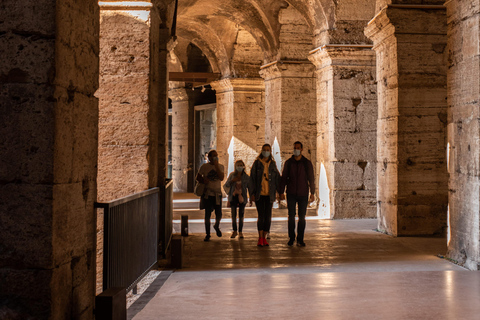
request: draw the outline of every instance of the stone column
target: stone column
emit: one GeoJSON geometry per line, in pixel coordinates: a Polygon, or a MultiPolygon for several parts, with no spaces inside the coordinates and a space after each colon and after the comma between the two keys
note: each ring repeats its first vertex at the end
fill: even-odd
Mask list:
{"type": "Polygon", "coordinates": [[[150,11],[151,5],[136,8],[114,6],[108,3],[101,7],[100,36],[100,87],[97,95],[99,99],[99,115],[100,119],[99,134],[98,197],[99,201],[107,201],[148,189],[148,173],[149,169],[148,156],[150,147],[149,134],[149,84],[151,54],[150,49],[150,11]]]}
{"type": "Polygon", "coordinates": [[[185,88],[175,88],[169,90],[169,96],[172,101],[172,171],[173,187],[175,192],[188,192],[189,180],[193,178],[192,172],[193,160],[190,155],[193,148],[193,121],[194,109],[189,99],[189,94],[193,91],[185,88]]]}
{"type": "MultiPolygon", "coordinates": [[[[323,199],[320,195],[320,203],[330,203],[330,218],[338,219],[353,218],[376,218],[376,137],[377,103],[375,73],[375,54],[370,46],[326,45],[311,52],[310,59],[316,66],[317,86],[317,160],[319,165],[323,164],[326,172],[329,192],[329,199],[323,199]]],[[[321,169],[317,165],[317,172],[321,169]]]]}
{"type": "Polygon", "coordinates": [[[480,265],[479,228],[480,216],[480,148],[479,144],[480,136],[480,128],[478,119],[480,119],[480,88],[478,84],[480,76],[480,66],[478,59],[480,52],[480,39],[478,31],[480,27],[480,23],[478,19],[478,1],[469,2],[453,1],[446,1],[448,21],[448,124],[449,161],[449,206],[451,235],[449,245],[449,256],[469,269],[478,270],[480,265]]]}
{"type": "Polygon", "coordinates": [[[211,84],[213,89],[216,90],[217,104],[217,151],[219,155],[220,162],[224,165],[229,174],[233,170],[234,161],[241,159],[246,163],[248,173],[265,140],[264,121],[265,117],[264,100],[264,84],[262,79],[222,79],[211,84]]]}
{"type": "Polygon", "coordinates": [[[94,95],[98,87],[99,13],[97,1],[88,0],[83,2],[68,0],[60,2],[46,1],[41,4],[12,1],[2,2],[3,17],[0,32],[2,36],[2,58],[0,62],[0,289],[0,319],[93,319],[95,288],[95,239],[96,217],[93,205],[96,198],[98,111],[98,101],[94,95]]]}
{"type": "Polygon", "coordinates": [[[378,182],[378,229],[393,235],[428,235],[444,233],[447,225],[448,179],[446,160],[446,124],[447,120],[445,51],[446,43],[446,18],[443,6],[388,5],[371,21],[366,29],[366,34],[373,40],[377,58],[378,101],[379,105],[377,130],[378,182]]]}
{"type": "Polygon", "coordinates": [[[166,182],[168,163],[168,107],[169,73],[168,62],[170,59],[170,54],[178,43],[170,36],[170,29],[160,28],[160,17],[157,8],[154,7],[151,17],[150,51],[152,54],[150,62],[149,112],[150,145],[151,149],[148,157],[149,167],[149,188],[165,186],[166,182]]]}
{"type": "Polygon", "coordinates": [[[309,62],[296,62],[276,61],[261,68],[260,74],[265,81],[265,141],[273,146],[278,166],[282,165],[292,155],[294,142],[298,140],[303,143],[303,155],[310,159],[315,167],[316,161],[316,95],[315,66],[309,62]]]}

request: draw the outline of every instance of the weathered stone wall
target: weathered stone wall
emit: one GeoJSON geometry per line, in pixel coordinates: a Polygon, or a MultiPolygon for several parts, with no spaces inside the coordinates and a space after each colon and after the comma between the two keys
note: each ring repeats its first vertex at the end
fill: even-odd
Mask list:
{"type": "Polygon", "coordinates": [[[99,12],[96,0],[79,2],[68,0],[59,2],[53,1],[30,2],[12,1],[2,3],[3,17],[0,27],[1,48],[0,79],[0,182],[0,317],[5,319],[93,319],[95,264],[95,217],[93,203],[96,199],[96,174],[98,118],[98,100],[93,96],[98,87],[98,30],[99,12]]]}
{"type": "Polygon", "coordinates": [[[294,141],[300,141],[303,143],[303,155],[308,158],[314,163],[316,163],[316,134],[317,130],[316,125],[316,91],[315,68],[313,64],[309,63],[296,63],[278,62],[261,70],[260,74],[265,80],[265,141],[273,145],[276,139],[278,143],[280,150],[279,156],[281,157],[282,163],[292,156],[294,141]]]}
{"type": "Polygon", "coordinates": [[[219,155],[220,162],[225,166],[226,171],[232,171],[234,161],[241,159],[245,162],[247,172],[249,172],[252,165],[262,146],[265,142],[264,123],[265,116],[264,101],[264,84],[262,79],[225,79],[212,83],[212,87],[217,93],[217,151],[219,155]],[[233,152],[229,155],[228,151],[230,147],[233,152]]]}
{"type": "Polygon", "coordinates": [[[480,132],[478,119],[480,118],[479,107],[480,90],[478,80],[480,76],[479,52],[479,23],[480,5],[479,0],[473,1],[447,1],[448,33],[448,108],[449,162],[449,203],[451,238],[449,245],[449,256],[469,269],[478,270],[480,263],[479,232],[480,212],[479,204],[480,184],[479,176],[480,132]]]}
{"type": "Polygon", "coordinates": [[[304,18],[293,6],[289,6],[288,8],[280,10],[278,20],[280,24],[279,41],[279,46],[277,59],[282,60],[306,60],[308,52],[312,49],[312,33],[304,18]]]}
{"type": "Polygon", "coordinates": [[[444,233],[447,225],[448,185],[448,176],[446,168],[446,70],[445,57],[446,35],[446,22],[445,11],[434,8],[430,10],[387,7],[372,21],[366,31],[368,36],[373,39],[377,56],[377,71],[379,111],[377,148],[378,162],[377,176],[378,189],[377,193],[378,207],[379,229],[394,235],[423,235],[444,233]]]}
{"type": "Polygon", "coordinates": [[[236,40],[234,44],[234,51],[232,57],[232,65],[233,77],[238,78],[253,78],[258,77],[258,72],[263,60],[263,52],[249,32],[241,28],[238,31],[236,40]]]}
{"type": "Polygon", "coordinates": [[[148,99],[150,51],[148,38],[150,26],[147,22],[138,18],[129,13],[116,10],[102,10],[100,26],[100,87],[98,92],[100,117],[99,130],[98,197],[99,201],[108,201],[148,189],[148,165],[147,156],[149,149],[149,134],[148,121],[149,103],[148,99]]]}
{"type": "Polygon", "coordinates": [[[320,172],[320,165],[324,163],[330,194],[330,217],[334,219],[351,218],[376,218],[376,137],[377,103],[375,73],[375,53],[369,48],[331,46],[318,50],[310,55],[317,68],[317,172],[320,172]]]}

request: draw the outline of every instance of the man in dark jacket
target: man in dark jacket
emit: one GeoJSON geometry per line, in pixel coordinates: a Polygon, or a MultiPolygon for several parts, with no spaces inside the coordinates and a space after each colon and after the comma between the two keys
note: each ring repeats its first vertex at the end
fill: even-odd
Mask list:
{"type": "Polygon", "coordinates": [[[280,184],[279,192],[281,201],[285,199],[284,191],[286,186],[288,214],[288,228],[289,240],[288,245],[293,246],[295,239],[295,225],[296,207],[298,203],[298,214],[299,218],[296,241],[298,246],[305,246],[304,238],[304,234],[306,223],[305,217],[309,200],[311,202],[315,200],[315,182],[313,166],[310,160],[309,160],[302,155],[303,147],[302,143],[298,141],[294,143],[294,153],[292,157],[285,162],[280,184]],[[310,189],[310,198],[309,196],[310,189]]]}

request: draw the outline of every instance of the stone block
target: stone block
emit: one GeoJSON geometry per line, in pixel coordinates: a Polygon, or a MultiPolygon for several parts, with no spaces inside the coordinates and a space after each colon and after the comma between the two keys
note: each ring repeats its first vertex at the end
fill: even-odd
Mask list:
{"type": "Polygon", "coordinates": [[[96,229],[93,201],[96,200],[96,194],[88,196],[89,191],[93,193],[94,190],[87,190],[84,181],[70,184],[58,184],[53,187],[53,197],[54,203],[52,225],[53,225],[52,244],[54,248],[54,260],[57,265],[66,263],[72,260],[72,256],[77,257],[84,255],[89,250],[95,247],[96,243],[95,239],[96,229]],[[76,230],[76,232],[71,232],[71,230],[76,230]]]}
{"type": "Polygon", "coordinates": [[[396,203],[382,201],[378,198],[377,212],[378,226],[378,230],[394,236],[398,236],[397,207],[396,203]]]}
{"type": "Polygon", "coordinates": [[[376,176],[373,174],[376,170],[375,162],[370,163],[361,161],[357,163],[351,162],[333,162],[332,164],[334,172],[334,179],[331,184],[332,188],[336,190],[340,190],[344,191],[349,190],[355,191],[356,190],[365,190],[376,191],[376,176]]]}
{"type": "Polygon", "coordinates": [[[332,191],[334,202],[334,208],[332,216],[333,219],[356,219],[375,218],[377,213],[376,190],[352,191],[332,191]]]}
{"type": "Polygon", "coordinates": [[[446,215],[447,205],[440,205],[428,204],[426,205],[398,205],[398,212],[397,235],[409,236],[422,235],[445,235],[447,226],[446,215]]]}
{"type": "MultiPolygon", "coordinates": [[[[0,288],[3,288],[0,292],[0,299],[4,302],[0,308],[0,314],[6,315],[6,319],[49,319],[51,310],[52,291],[50,287],[53,276],[53,271],[49,269],[44,270],[38,269],[28,269],[6,268],[1,267],[0,270],[0,288]]],[[[63,299],[59,295],[58,300],[63,299]]]]}
{"type": "Polygon", "coordinates": [[[75,93],[74,98],[69,99],[67,91],[60,87],[57,91],[58,97],[56,107],[55,158],[55,182],[61,184],[66,183],[87,181],[96,179],[97,171],[98,147],[98,100],[94,97],[89,97],[80,93],[75,93]]]}
{"type": "Polygon", "coordinates": [[[41,86],[30,84],[6,84],[0,87],[0,109],[2,116],[0,120],[0,144],[1,148],[0,167],[0,179],[7,182],[21,181],[27,183],[47,183],[53,181],[53,160],[55,123],[54,116],[53,90],[52,86],[41,86]]]}
{"type": "Polygon", "coordinates": [[[148,175],[147,164],[148,146],[134,146],[130,147],[122,146],[99,146],[99,159],[103,159],[99,164],[98,177],[97,181],[98,185],[98,201],[108,201],[131,194],[148,189],[148,175]]]}
{"type": "Polygon", "coordinates": [[[149,38],[150,32],[150,26],[145,22],[134,17],[126,12],[118,11],[106,11],[101,13],[100,36],[101,34],[100,63],[101,75],[126,75],[134,73],[143,74],[148,74],[149,69],[150,47],[150,41],[144,41],[149,38]]]}
{"type": "Polygon", "coordinates": [[[98,38],[99,30],[99,8],[97,2],[90,0],[84,1],[80,3],[72,0],[59,2],[56,6],[57,14],[58,18],[56,28],[56,64],[55,83],[62,87],[91,96],[95,93],[98,88],[98,84],[99,42],[98,38]]]}
{"type": "MultiPolygon", "coordinates": [[[[53,84],[55,71],[55,43],[54,36],[45,34],[40,36],[36,36],[36,32],[18,30],[14,32],[9,32],[2,36],[6,44],[0,48],[0,55],[9,63],[2,63],[0,66],[0,83],[9,83],[24,84],[28,83],[47,84],[53,84]]],[[[8,32],[5,28],[3,32],[8,32]]]]}
{"type": "Polygon", "coordinates": [[[6,268],[10,267],[19,269],[28,268],[42,268],[47,269],[52,267],[53,263],[52,259],[53,251],[51,237],[52,239],[52,225],[53,187],[47,184],[43,185],[13,183],[11,184],[5,184],[0,186],[0,193],[2,194],[0,222],[2,229],[0,236],[0,268],[6,268]]]}
{"type": "Polygon", "coordinates": [[[335,159],[339,160],[348,159],[348,161],[365,160],[374,160],[376,157],[375,147],[376,145],[376,139],[375,135],[370,132],[359,132],[355,133],[343,132],[337,132],[335,135],[335,145],[337,146],[335,152],[335,159]]]}

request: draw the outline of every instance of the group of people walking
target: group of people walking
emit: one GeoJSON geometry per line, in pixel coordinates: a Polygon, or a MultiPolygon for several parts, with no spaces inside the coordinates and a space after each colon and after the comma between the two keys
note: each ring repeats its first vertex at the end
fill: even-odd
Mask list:
{"type": "MultiPolygon", "coordinates": [[[[293,154],[285,163],[282,174],[278,170],[269,144],[262,145],[262,150],[252,165],[250,176],[245,172],[245,163],[241,160],[235,161],[235,170],[230,173],[224,185],[225,190],[228,196],[228,205],[231,209],[233,231],[231,238],[239,237],[243,238],[243,225],[245,208],[247,203],[255,202],[258,215],[257,223],[258,237],[258,246],[269,246],[267,236],[270,231],[273,205],[276,199],[287,201],[288,215],[288,234],[289,238],[288,245],[293,246],[296,240],[298,246],[305,246],[304,237],[306,223],[305,218],[309,200],[314,202],[315,196],[314,172],[312,162],[302,155],[303,147],[302,143],[298,141],[294,143],[293,154]],[[295,232],[295,221],[297,204],[299,217],[297,232],[295,232]],[[238,210],[238,226],[237,223],[237,208],[238,210]]],[[[205,208],[205,227],[206,235],[204,241],[210,241],[210,220],[212,212],[215,212],[215,221],[214,228],[217,236],[221,237],[220,223],[222,216],[222,198],[221,181],[225,179],[224,166],[218,163],[218,153],[212,149],[208,154],[208,162],[201,166],[196,178],[197,183],[204,184],[204,191],[201,197],[201,208],[205,208]]]]}

